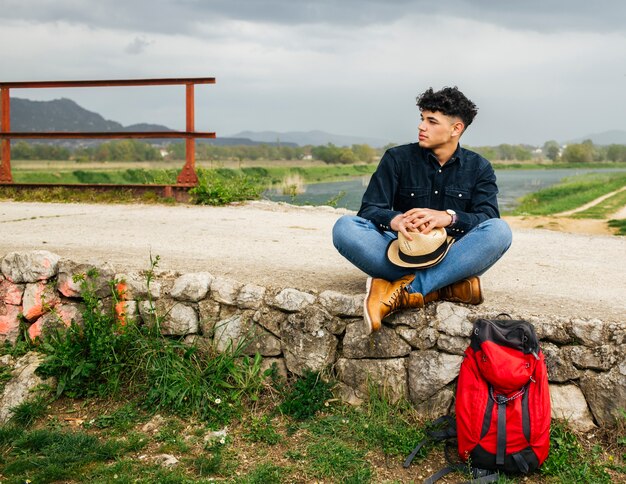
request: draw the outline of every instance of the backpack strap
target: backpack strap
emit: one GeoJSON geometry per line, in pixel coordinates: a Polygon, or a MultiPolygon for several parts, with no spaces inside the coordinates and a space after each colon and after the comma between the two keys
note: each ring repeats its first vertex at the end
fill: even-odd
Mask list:
{"type": "Polygon", "coordinates": [[[475,471],[482,471],[486,473],[480,475],[480,477],[475,478],[463,484],[479,484],[495,482],[499,480],[500,476],[498,472],[481,470],[482,469],[475,469],[475,471]]]}
{"type": "Polygon", "coordinates": [[[429,443],[433,443],[442,441],[456,437],[456,422],[449,416],[441,416],[430,424],[430,427],[438,427],[445,423],[447,427],[438,430],[434,430],[427,432],[427,436],[421,441],[417,445],[406,459],[403,465],[404,468],[408,468],[412,461],[423,446],[429,443]]]}
{"type": "Polygon", "coordinates": [[[504,466],[506,449],[506,409],[507,399],[497,399],[496,402],[498,405],[497,436],[496,453],[496,466],[500,467],[504,466]]]}
{"type": "Polygon", "coordinates": [[[434,441],[428,436],[418,443],[418,444],[412,451],[403,464],[403,468],[408,468],[410,465],[412,461],[424,445],[434,441]]]}
{"type": "Polygon", "coordinates": [[[446,475],[450,473],[461,469],[456,467],[458,466],[448,465],[429,477],[423,481],[423,484],[432,484],[434,483],[446,475]]]}
{"type": "MultiPolygon", "coordinates": [[[[466,481],[462,484],[481,484],[494,482],[498,481],[500,476],[498,472],[482,469],[472,468],[473,479],[466,481]]],[[[462,473],[467,471],[467,465],[458,465],[450,464],[429,477],[423,481],[423,484],[433,484],[443,477],[451,472],[458,471],[462,473]]]]}
{"type": "Polygon", "coordinates": [[[498,405],[497,424],[496,457],[496,466],[501,469],[504,465],[506,452],[506,411],[507,403],[518,398],[523,397],[526,393],[528,388],[528,384],[526,384],[517,392],[508,398],[503,395],[496,395],[492,386],[489,386],[489,393],[492,400],[498,405]]]}

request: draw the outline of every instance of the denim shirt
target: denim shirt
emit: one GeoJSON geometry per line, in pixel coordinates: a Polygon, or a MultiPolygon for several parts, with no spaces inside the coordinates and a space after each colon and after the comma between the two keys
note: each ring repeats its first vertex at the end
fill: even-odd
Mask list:
{"type": "Polygon", "coordinates": [[[451,159],[441,166],[431,150],[420,147],[417,142],[392,148],[385,152],[364,194],[358,215],[373,222],[381,230],[389,232],[391,220],[396,216],[413,208],[428,208],[438,210],[453,209],[457,214],[457,223],[446,228],[449,235],[459,238],[478,224],[488,219],[499,217],[496,178],[493,168],[487,160],[478,154],[458,146],[451,159]]]}

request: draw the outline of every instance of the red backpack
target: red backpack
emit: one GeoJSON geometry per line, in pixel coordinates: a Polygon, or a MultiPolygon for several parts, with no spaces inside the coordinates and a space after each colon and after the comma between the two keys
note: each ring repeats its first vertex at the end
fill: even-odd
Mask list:
{"type": "Polygon", "coordinates": [[[466,349],[457,384],[455,408],[459,457],[464,461],[469,461],[472,467],[494,470],[502,470],[506,473],[529,473],[538,468],[548,456],[549,448],[551,408],[546,365],[533,326],[527,321],[499,319],[495,320],[478,319],[474,324],[470,346],[466,349]]]}
{"type": "Polygon", "coordinates": [[[429,437],[421,442],[406,460],[404,466],[408,467],[419,450],[428,442],[457,439],[457,452],[464,464],[453,464],[446,447],[446,455],[449,465],[425,481],[431,484],[447,473],[457,470],[464,471],[470,467],[476,482],[492,482],[497,480],[497,472],[527,474],[537,469],[549,455],[551,410],[546,365],[533,327],[528,321],[507,319],[479,319],[474,324],[470,346],[466,348],[457,383],[455,407],[456,417],[454,422],[450,417],[443,417],[432,423],[433,428],[445,424],[447,428],[440,428],[429,432],[429,437]]]}

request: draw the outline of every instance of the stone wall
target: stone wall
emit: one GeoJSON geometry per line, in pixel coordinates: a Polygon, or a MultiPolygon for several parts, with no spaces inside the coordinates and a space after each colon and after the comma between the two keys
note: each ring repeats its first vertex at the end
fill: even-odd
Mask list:
{"type": "MultiPolygon", "coordinates": [[[[337,389],[342,399],[357,404],[367,395],[369,385],[375,385],[393,400],[407,398],[428,418],[449,412],[452,407],[456,377],[471,333],[472,321],[479,317],[492,318],[498,315],[485,313],[480,307],[471,307],[444,302],[432,303],[424,309],[402,312],[390,318],[379,332],[367,337],[363,330],[362,304],[364,295],[348,295],[330,291],[314,294],[290,288],[265,287],[214,276],[209,273],[157,273],[148,287],[145,274],[119,272],[107,264],[97,264],[96,292],[105,304],[112,301],[109,281],[115,280],[125,297],[115,308],[119,316],[145,323],[154,319],[153,308],[163,317],[162,332],[168,335],[184,337],[199,344],[214,344],[220,351],[244,342],[248,354],[261,353],[266,364],[276,363],[281,372],[300,375],[307,369],[315,371],[331,368],[340,383],[337,389]]],[[[626,407],[626,324],[605,323],[594,319],[570,319],[528,317],[521,309],[511,315],[517,319],[528,319],[534,324],[547,360],[554,417],[568,419],[573,427],[588,431],[597,425],[613,425],[626,407]]],[[[74,276],[88,272],[95,265],[73,262],[46,251],[8,253],[0,259],[0,341],[16,342],[20,318],[27,323],[29,335],[35,339],[46,325],[62,321],[67,325],[81,319],[81,289],[74,276]]]]}

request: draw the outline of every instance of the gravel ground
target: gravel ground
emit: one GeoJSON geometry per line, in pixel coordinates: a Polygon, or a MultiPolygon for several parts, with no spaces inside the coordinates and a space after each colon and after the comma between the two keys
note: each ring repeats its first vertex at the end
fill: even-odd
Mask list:
{"type": "MultiPolygon", "coordinates": [[[[299,207],[269,202],[256,202],[226,207],[75,204],[0,202],[0,259],[8,252],[45,249],[76,261],[109,261],[122,272],[149,268],[150,254],[160,256],[159,270],[182,272],[206,271],[240,281],[275,287],[292,287],[309,291],[334,290],[350,294],[364,293],[365,275],[345,261],[333,248],[330,233],[335,220],[349,211],[327,207],[299,207]]],[[[626,238],[607,235],[574,234],[540,229],[518,228],[512,220],[514,239],[511,249],[483,278],[486,311],[508,312],[526,316],[552,316],[598,318],[605,321],[626,322],[626,238]]]]}

